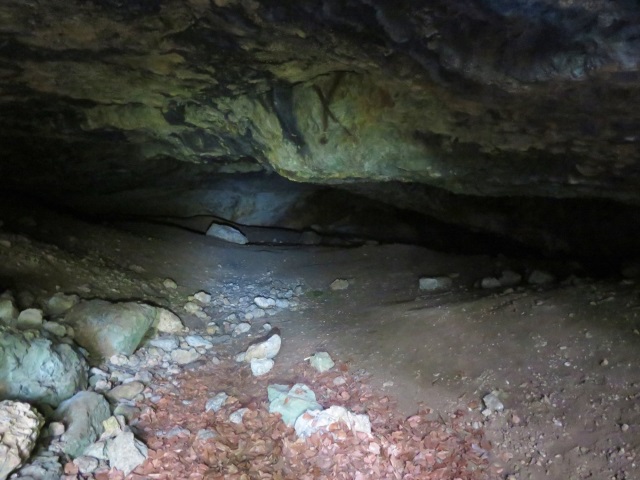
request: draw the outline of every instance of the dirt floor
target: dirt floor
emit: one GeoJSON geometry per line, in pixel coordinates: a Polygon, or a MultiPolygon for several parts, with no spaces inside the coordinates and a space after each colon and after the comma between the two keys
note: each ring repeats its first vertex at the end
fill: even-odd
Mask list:
{"type": "MultiPolygon", "coordinates": [[[[57,291],[80,294],[83,298],[137,299],[169,307],[193,330],[205,330],[206,324],[180,309],[190,294],[203,290],[215,297],[223,293],[229,305],[207,311],[222,328],[236,298],[262,293],[278,285],[301,285],[304,291],[298,308],[253,321],[252,337],[237,338],[220,350],[221,366],[199,365],[179,375],[179,391],[141,417],[139,426],[152,453],[147,465],[131,478],[179,478],[162,476],[163,462],[158,452],[186,452],[188,442],[194,456],[192,472],[183,460],[180,478],[278,478],[242,475],[242,462],[229,471],[233,458],[227,456],[226,475],[216,477],[195,443],[180,437],[165,445],[154,436],[154,430],[169,429],[171,422],[188,423],[188,419],[173,416],[179,399],[202,411],[204,398],[235,375],[243,381],[229,385],[240,405],[256,404],[253,420],[276,431],[279,427],[261,413],[268,381],[306,379],[310,384],[327,387],[325,399],[373,413],[374,430],[391,438],[396,431],[410,438],[442,424],[451,432],[466,432],[478,439],[473,448],[457,445],[478,463],[477,476],[428,476],[428,469],[387,477],[387,471],[362,477],[324,476],[331,478],[477,478],[544,479],[639,479],[640,467],[635,458],[640,438],[640,372],[637,361],[640,344],[640,291],[634,281],[618,279],[590,279],[580,275],[580,266],[476,256],[453,256],[405,245],[371,245],[349,249],[231,245],[175,227],[141,223],[93,224],[33,207],[21,209],[5,205],[0,211],[4,225],[0,231],[0,287],[42,298],[57,291]],[[265,321],[280,329],[284,344],[270,376],[258,381],[231,360],[257,333],[265,321]],[[552,286],[486,290],[474,286],[482,277],[499,275],[505,267],[524,273],[539,268],[555,272],[560,281],[552,286]],[[303,360],[318,351],[328,351],[338,364],[333,375],[313,376],[303,360]],[[452,291],[429,295],[417,289],[419,277],[446,274],[455,278],[452,291]],[[494,391],[505,405],[504,411],[484,416],[482,397],[494,391]],[[337,376],[346,376],[353,390],[327,388],[337,376]],[[328,286],[337,278],[350,280],[349,289],[333,291],[328,286]],[[161,286],[166,277],[175,280],[179,289],[170,291],[161,286]],[[423,412],[421,428],[416,425],[416,412],[423,412]]],[[[336,462],[356,461],[337,457],[336,451],[324,452],[336,462]]],[[[218,431],[231,437],[239,432],[228,428],[218,431]]],[[[305,453],[288,451],[289,459],[305,453]]],[[[289,478],[321,478],[301,475],[289,478]]]]}

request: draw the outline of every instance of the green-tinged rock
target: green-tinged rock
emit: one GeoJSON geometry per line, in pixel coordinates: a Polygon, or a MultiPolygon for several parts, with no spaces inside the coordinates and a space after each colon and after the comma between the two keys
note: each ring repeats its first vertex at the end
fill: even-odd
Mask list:
{"type": "Polygon", "coordinates": [[[112,303],[102,300],[92,300],[79,304],[68,311],[64,318],[65,322],[73,327],[75,341],[87,350],[95,360],[107,359],[116,354],[130,355],[134,353],[146,333],[156,319],[156,308],[145,304],[131,302],[121,303],[112,303]]]}
{"type": "Polygon", "coordinates": [[[298,417],[308,410],[322,410],[322,406],[316,401],[315,393],[306,385],[300,383],[295,385],[286,393],[281,389],[282,385],[275,385],[268,387],[269,397],[271,401],[269,408],[269,413],[280,413],[285,424],[289,426],[293,426],[298,417]]]}
{"type": "Polygon", "coordinates": [[[84,358],[70,345],[56,342],[31,331],[21,332],[8,328],[0,328],[0,397],[56,407],[62,402],[87,386],[87,374],[88,366],[84,358]]]}
{"type": "Polygon", "coordinates": [[[327,371],[331,369],[335,364],[330,355],[326,352],[318,352],[311,357],[310,358],[310,365],[319,372],[322,373],[327,371]]]}
{"type": "Polygon", "coordinates": [[[79,301],[78,295],[72,294],[67,294],[59,292],[55,294],[45,302],[44,309],[47,314],[54,317],[61,315],[76,305],[79,301]]]}
{"type": "Polygon", "coordinates": [[[61,451],[73,458],[80,456],[89,445],[98,439],[103,431],[102,422],[111,416],[109,405],[103,396],[94,392],[82,391],[60,404],[54,413],[54,419],[63,422],[67,428],[61,437],[59,445],[61,451]]]}

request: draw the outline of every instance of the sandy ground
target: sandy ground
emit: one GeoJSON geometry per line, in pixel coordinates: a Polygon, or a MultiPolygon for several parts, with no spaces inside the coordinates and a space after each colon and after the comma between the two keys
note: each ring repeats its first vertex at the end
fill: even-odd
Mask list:
{"type": "MultiPolygon", "coordinates": [[[[77,292],[86,298],[141,299],[177,309],[192,294],[203,289],[215,296],[223,285],[233,281],[238,286],[303,283],[305,289],[303,308],[264,319],[282,331],[283,347],[277,361],[278,375],[299,367],[305,357],[323,349],[353,372],[368,371],[373,390],[394,400],[397,413],[408,417],[425,405],[444,418],[461,408],[471,412],[491,444],[490,457],[496,478],[536,479],[640,479],[636,454],[640,437],[640,369],[636,361],[640,344],[639,291],[635,282],[619,279],[591,279],[569,275],[576,266],[500,258],[445,255],[418,247],[399,245],[374,245],[348,249],[301,247],[235,246],[173,227],[140,223],[92,224],[31,206],[22,209],[5,205],[0,211],[4,224],[0,236],[12,244],[0,248],[0,286],[18,291],[30,290],[38,299],[56,291],[77,292]],[[562,282],[546,288],[519,287],[514,290],[485,291],[473,286],[482,277],[499,274],[507,266],[523,273],[537,267],[555,270],[562,282]],[[453,291],[429,295],[417,289],[420,275],[454,275],[453,291]],[[482,418],[482,396],[496,390],[505,405],[505,411],[482,418]],[[338,277],[351,280],[347,290],[332,291],[328,285],[338,277]],[[161,288],[164,278],[172,278],[180,286],[172,293],[161,288]]],[[[193,329],[205,327],[197,318],[182,315],[184,321],[193,329]]]]}

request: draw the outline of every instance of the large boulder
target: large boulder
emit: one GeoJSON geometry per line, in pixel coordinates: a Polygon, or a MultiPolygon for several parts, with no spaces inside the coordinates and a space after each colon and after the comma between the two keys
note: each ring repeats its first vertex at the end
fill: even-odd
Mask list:
{"type": "Polygon", "coordinates": [[[86,448],[98,438],[103,431],[102,422],[111,416],[109,404],[103,396],[94,392],[83,391],[78,393],[69,399],[60,404],[54,413],[53,418],[64,423],[66,427],[65,433],[61,436],[58,446],[59,450],[73,458],[81,456],[86,448]]]}
{"type": "Polygon", "coordinates": [[[157,313],[156,308],[149,305],[134,302],[112,303],[102,300],[91,300],[79,304],[69,310],[65,316],[64,321],[73,327],[75,333],[74,338],[76,342],[87,350],[95,360],[107,359],[116,354],[131,355],[136,349],[149,329],[155,322],[157,313]]]}
{"type": "Polygon", "coordinates": [[[0,327],[0,398],[19,400],[56,407],[62,402],[87,386],[87,374],[88,366],[82,355],[71,346],[45,337],[31,331],[20,332],[10,328],[0,327]]]}
{"type": "Polygon", "coordinates": [[[0,403],[0,480],[5,480],[11,472],[23,464],[28,458],[34,447],[40,431],[44,423],[44,419],[33,407],[26,403],[5,400],[0,403]]]}

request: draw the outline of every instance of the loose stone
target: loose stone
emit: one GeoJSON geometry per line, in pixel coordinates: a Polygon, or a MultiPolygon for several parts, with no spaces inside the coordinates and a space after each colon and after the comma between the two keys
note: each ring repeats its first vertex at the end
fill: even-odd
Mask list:
{"type": "Polygon", "coordinates": [[[236,325],[234,329],[233,330],[232,336],[236,337],[242,334],[247,332],[251,329],[251,325],[248,323],[241,323],[237,325],[236,325]]]}
{"type": "Polygon", "coordinates": [[[326,352],[318,352],[311,357],[310,358],[310,365],[319,372],[322,373],[327,371],[331,369],[335,364],[330,355],[326,352]]]}
{"type": "Polygon", "coordinates": [[[16,326],[21,329],[37,329],[42,326],[43,322],[43,313],[41,309],[31,308],[21,311],[16,321],[16,326]]]}
{"type": "Polygon", "coordinates": [[[178,286],[176,282],[173,279],[167,278],[163,281],[163,285],[165,288],[173,290],[178,288],[178,286]]]}
{"type": "Polygon", "coordinates": [[[249,346],[244,355],[243,361],[249,362],[254,359],[272,359],[278,354],[281,347],[281,338],[279,334],[274,334],[264,341],[249,346]]]}
{"type": "Polygon", "coordinates": [[[274,365],[274,361],[271,359],[257,359],[253,358],[250,363],[252,374],[255,376],[261,376],[266,374],[271,371],[274,365]]]}
{"type": "Polygon", "coordinates": [[[240,424],[244,421],[243,420],[244,415],[250,410],[247,408],[242,408],[230,414],[229,419],[230,422],[236,424],[240,424]]]}
{"type": "Polygon", "coordinates": [[[180,365],[185,365],[194,362],[200,358],[200,354],[196,350],[192,349],[186,350],[182,349],[178,349],[171,352],[171,357],[172,361],[180,365]]]}
{"type": "Polygon", "coordinates": [[[453,282],[451,278],[444,276],[438,277],[424,277],[419,279],[419,289],[423,291],[433,292],[450,290],[453,286],[453,282]]]}
{"type": "Polygon", "coordinates": [[[271,308],[275,306],[276,305],[276,301],[272,298],[258,296],[254,298],[254,303],[259,307],[263,309],[271,308]]]}
{"type": "Polygon", "coordinates": [[[347,289],[350,285],[350,284],[349,280],[345,279],[335,279],[330,285],[330,289],[334,291],[343,290],[347,289]]]}
{"type": "Polygon", "coordinates": [[[206,401],[205,408],[205,412],[213,411],[214,413],[219,411],[225,403],[228,397],[228,395],[224,392],[220,392],[215,396],[206,401]]]}

